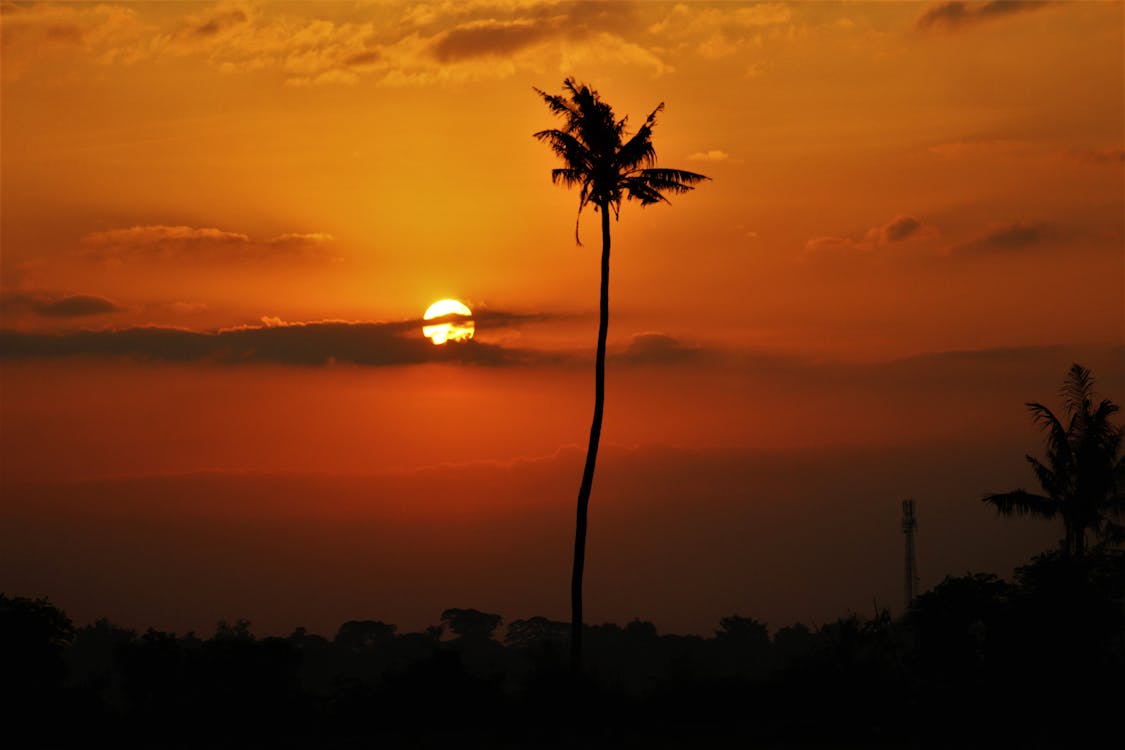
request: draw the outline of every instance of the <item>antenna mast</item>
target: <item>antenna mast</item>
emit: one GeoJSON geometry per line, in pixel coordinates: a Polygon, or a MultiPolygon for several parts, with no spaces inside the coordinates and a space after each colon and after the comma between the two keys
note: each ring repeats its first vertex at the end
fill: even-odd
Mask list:
{"type": "Polygon", "coordinates": [[[917,526],[914,508],[914,502],[911,498],[902,502],[902,530],[905,536],[904,594],[904,607],[908,609],[912,603],[918,583],[918,578],[914,539],[914,532],[917,526]]]}

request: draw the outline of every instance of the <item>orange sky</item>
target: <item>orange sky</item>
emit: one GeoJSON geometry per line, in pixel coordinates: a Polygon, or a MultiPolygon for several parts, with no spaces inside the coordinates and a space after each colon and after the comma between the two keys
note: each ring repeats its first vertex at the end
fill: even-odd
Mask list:
{"type": "MultiPolygon", "coordinates": [[[[880,470],[882,451],[906,450],[918,473],[867,488],[855,502],[888,509],[890,535],[867,528],[897,561],[896,502],[909,493],[926,509],[949,503],[947,537],[929,547],[958,550],[928,571],[1019,563],[1033,548],[1025,537],[1005,555],[973,557],[967,527],[1007,528],[976,505],[980,493],[1030,481],[1019,459],[1038,445],[1020,405],[1050,397],[1072,359],[1090,363],[1107,394],[1122,401],[1125,311],[1125,6],[1119,3],[574,3],[569,2],[3,4],[1,19],[0,256],[2,478],[22,520],[4,525],[23,540],[99,529],[122,488],[91,490],[85,482],[218,474],[396,477],[418,471],[454,472],[434,482],[476,513],[517,513],[528,500],[517,487],[457,474],[448,464],[517,473],[553,460],[548,508],[565,509],[579,477],[567,458],[588,429],[598,267],[596,220],[586,218],[584,248],[573,245],[575,194],[550,186],[551,154],[530,135],[554,123],[532,86],[554,91],[573,74],[635,120],[666,102],[654,136],[660,162],[715,178],[664,207],[626,205],[614,230],[607,445],[644,456],[593,498],[595,536],[598,507],[637,508],[639,528],[663,535],[642,500],[667,463],[713,473],[682,494],[714,498],[711,525],[763,506],[773,534],[823,489],[716,468],[717,457],[824,451],[825,466],[856,450],[842,484],[880,470]],[[440,297],[459,297],[476,310],[479,347],[452,353],[433,350],[413,324],[440,297]],[[987,444],[1013,460],[989,473],[979,457],[987,444]],[[955,490],[936,481],[943,463],[966,467],[955,490]],[[689,457],[661,463],[662,449],[689,457]]],[[[671,590],[633,569],[598,580],[597,556],[618,561],[626,536],[591,537],[593,618],[658,617],[670,627],[705,629],[710,618],[762,606],[768,617],[825,617],[897,587],[896,569],[873,562],[831,597],[833,565],[791,576],[789,596],[748,571],[794,566],[783,547],[745,559],[722,596],[709,563],[687,568],[671,590]]],[[[281,574],[262,550],[259,577],[224,598],[197,592],[195,614],[170,615],[155,582],[83,584],[45,563],[46,544],[11,553],[1,590],[73,600],[81,617],[103,614],[174,627],[247,614],[280,627],[363,612],[271,610],[262,580],[281,574]]],[[[489,588],[503,560],[522,570],[508,540],[474,578],[418,572],[435,606],[490,606],[506,614],[564,616],[564,589],[539,596],[531,564],[520,584],[489,588]]],[[[413,517],[435,524],[419,551],[457,548],[448,508],[419,502],[413,517]]],[[[127,542],[92,544],[85,567],[139,564],[138,532],[127,542]]],[[[428,624],[406,597],[382,591],[402,625],[428,624]]],[[[565,579],[566,544],[541,569],[565,579]]],[[[319,501],[298,493],[284,502],[315,516],[319,501]]],[[[179,510],[128,510],[173,526],[179,510]]],[[[236,503],[247,494],[233,485],[215,493],[236,503]]]]}

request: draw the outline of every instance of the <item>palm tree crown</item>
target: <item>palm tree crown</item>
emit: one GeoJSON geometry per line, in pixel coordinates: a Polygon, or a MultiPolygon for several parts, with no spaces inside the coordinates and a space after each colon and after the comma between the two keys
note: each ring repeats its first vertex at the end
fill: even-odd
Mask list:
{"type": "Polygon", "coordinates": [[[1003,515],[1030,515],[1046,518],[1061,517],[1066,532],[1061,547],[1066,554],[1082,555],[1086,551],[1086,535],[1091,532],[1100,542],[1118,544],[1125,539],[1125,527],[1116,522],[1125,509],[1125,456],[1120,455],[1124,431],[1110,423],[1110,417],[1119,411],[1119,407],[1107,398],[1096,402],[1093,377],[1088,369],[1074,363],[1070,369],[1060,392],[1063,398],[1064,414],[1062,419],[1040,402],[1030,402],[1026,404],[1035,422],[1045,433],[1045,462],[1028,455],[1027,459],[1044,494],[1035,494],[1022,489],[985,496],[982,501],[992,505],[1003,515]]]}
{"type": "MultiPolygon", "coordinates": [[[[669,201],[664,193],[684,193],[709,177],[688,171],[655,167],[656,156],[651,137],[657,114],[664,109],[662,102],[648,116],[637,132],[624,141],[628,117],[616,119],[611,106],[600,99],[596,91],[567,77],[562,85],[569,96],[549,94],[537,88],[535,90],[547,104],[551,111],[563,119],[563,128],[535,132],[534,137],[548,144],[566,166],[552,170],[552,183],[580,188],[578,218],[587,205],[613,208],[615,218],[619,217],[621,201],[625,198],[638,200],[642,206],[669,201]]],[[[578,224],[576,220],[575,237],[579,245],[578,224]]]]}

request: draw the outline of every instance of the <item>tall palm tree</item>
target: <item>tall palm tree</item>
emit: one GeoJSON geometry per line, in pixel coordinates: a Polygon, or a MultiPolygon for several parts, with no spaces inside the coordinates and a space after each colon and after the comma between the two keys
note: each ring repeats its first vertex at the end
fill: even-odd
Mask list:
{"type": "Polygon", "coordinates": [[[538,131],[533,137],[548,144],[565,166],[551,170],[552,183],[579,188],[579,203],[575,229],[576,243],[580,245],[578,226],[583,209],[590,204],[601,216],[602,243],[600,297],[600,313],[595,365],[595,404],[586,458],[578,496],[571,594],[572,613],[570,658],[572,671],[581,668],[582,626],[582,588],[588,507],[597,457],[604,407],[605,356],[609,309],[610,209],[618,219],[623,198],[637,200],[644,206],[668,201],[664,193],[684,193],[708,177],[688,171],[655,167],[656,156],[651,137],[657,114],[664,108],[663,102],[650,113],[640,128],[626,140],[627,118],[616,119],[611,106],[602,100],[595,90],[568,78],[563,81],[564,95],[553,95],[534,88],[553,113],[563,120],[562,128],[538,131]]]}
{"type": "Polygon", "coordinates": [[[1125,512],[1125,456],[1121,455],[1123,430],[1110,423],[1110,417],[1119,411],[1119,407],[1107,398],[1095,403],[1094,380],[1088,369],[1074,363],[1068,372],[1061,390],[1065,412],[1062,419],[1040,402],[1026,403],[1036,425],[1045,431],[1046,462],[1042,462],[1030,455],[1026,457],[1044,494],[1036,494],[1020,489],[984,497],[983,501],[994,506],[1002,515],[1028,515],[1046,518],[1061,517],[1066,532],[1060,546],[1065,554],[1081,556],[1086,552],[1088,532],[1103,543],[1120,544],[1125,538],[1125,527],[1115,521],[1125,512]]]}

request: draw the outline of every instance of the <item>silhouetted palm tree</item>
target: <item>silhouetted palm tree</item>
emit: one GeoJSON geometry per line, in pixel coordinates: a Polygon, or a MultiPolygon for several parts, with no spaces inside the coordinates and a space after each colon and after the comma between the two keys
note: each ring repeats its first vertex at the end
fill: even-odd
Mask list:
{"type": "Polygon", "coordinates": [[[601,215],[602,242],[599,327],[596,353],[595,402],[587,454],[578,496],[572,586],[571,668],[578,671],[581,664],[582,609],[582,584],[588,506],[598,450],[604,405],[605,350],[607,337],[610,242],[609,209],[618,219],[622,199],[638,200],[642,206],[668,201],[664,193],[684,193],[708,177],[683,170],[655,168],[656,157],[651,138],[656,116],[663,108],[663,102],[650,114],[638,131],[626,140],[627,117],[617,120],[610,105],[600,99],[596,91],[569,78],[563,82],[564,95],[554,95],[535,89],[554,114],[563,118],[563,128],[538,131],[533,137],[548,144],[565,166],[552,170],[552,182],[580,189],[575,238],[579,246],[578,222],[585,207],[591,204],[601,215]]]}
{"type": "Polygon", "coordinates": [[[1042,403],[1032,402],[1026,404],[1035,422],[1046,434],[1046,461],[1042,462],[1031,456],[1026,456],[1044,493],[1034,494],[1021,489],[984,497],[983,501],[992,505],[1003,515],[1030,515],[1046,518],[1062,517],[1066,535],[1060,544],[1064,553],[1080,556],[1086,552],[1086,536],[1089,531],[1100,541],[1117,544],[1125,539],[1125,527],[1115,522],[1125,510],[1125,458],[1120,455],[1123,431],[1110,423],[1110,417],[1119,411],[1119,406],[1106,398],[1095,404],[1094,379],[1086,368],[1074,363],[1069,370],[1061,390],[1067,424],[1042,403]]]}

